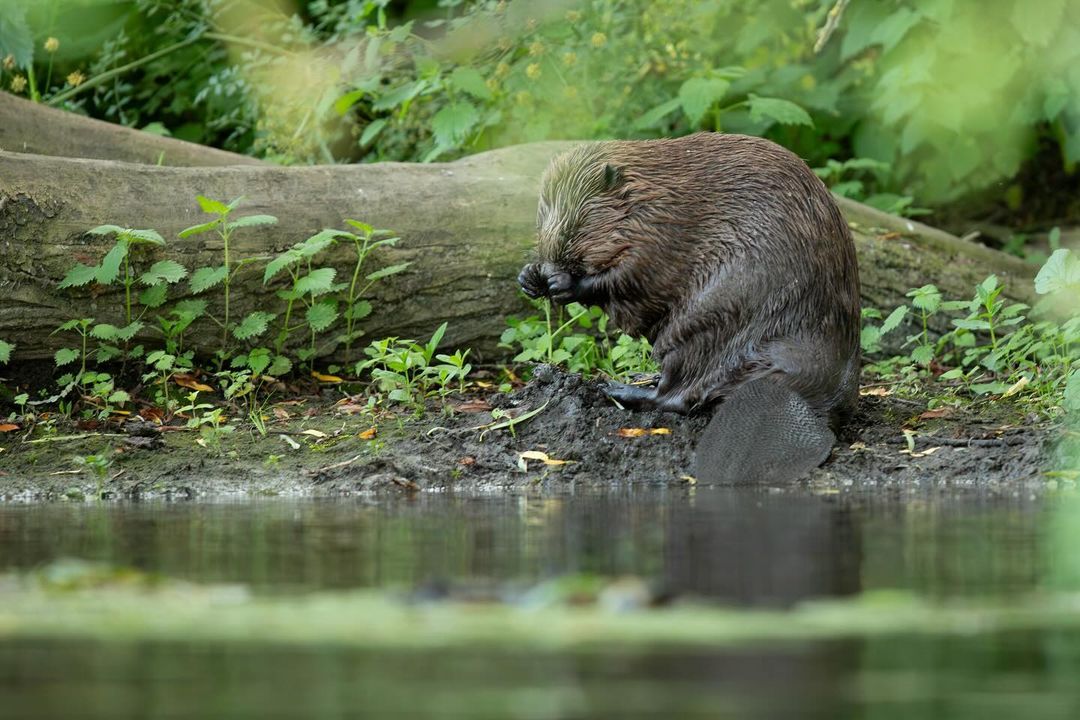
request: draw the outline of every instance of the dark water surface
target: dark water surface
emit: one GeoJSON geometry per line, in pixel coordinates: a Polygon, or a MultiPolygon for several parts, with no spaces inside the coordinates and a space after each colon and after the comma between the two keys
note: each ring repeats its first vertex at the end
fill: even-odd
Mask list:
{"type": "MultiPolygon", "coordinates": [[[[679,594],[705,596],[736,606],[788,608],[804,600],[882,590],[906,590],[936,602],[1011,601],[1049,588],[1075,585],[1076,525],[1056,501],[972,494],[911,500],[730,489],[630,489],[586,494],[459,496],[425,494],[409,498],[178,503],[0,505],[0,572],[34,569],[61,558],[97,560],[200,583],[240,583],[270,595],[366,587],[410,588],[436,581],[527,585],[570,573],[646,577],[679,594]]],[[[372,651],[246,644],[0,640],[0,717],[148,718],[635,718],[1080,718],[1080,633],[1050,630],[982,634],[974,629],[969,635],[884,637],[687,651],[641,649],[568,653],[541,651],[372,651]]]]}

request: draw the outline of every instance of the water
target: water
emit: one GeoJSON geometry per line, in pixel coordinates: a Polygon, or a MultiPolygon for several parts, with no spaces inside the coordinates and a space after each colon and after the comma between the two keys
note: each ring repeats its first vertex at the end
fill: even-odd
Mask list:
{"type": "MultiPolygon", "coordinates": [[[[108,562],[198,583],[239,583],[271,598],[359,588],[413,588],[437,581],[464,585],[527,585],[571,573],[645,577],[680,595],[705,596],[729,606],[788,609],[804,601],[884,590],[906,591],[939,603],[1015,602],[1072,580],[1071,541],[1055,502],[973,495],[901,500],[728,489],[636,489],[592,494],[459,497],[450,495],[322,501],[263,500],[222,503],[61,504],[0,506],[0,571],[29,570],[66,557],[108,562]]],[[[361,650],[329,647],[242,643],[0,639],[0,717],[292,718],[398,717],[437,718],[894,718],[1080,718],[1080,633],[1048,628],[1025,631],[861,637],[705,649],[591,648],[583,653],[548,650],[361,650]]]]}

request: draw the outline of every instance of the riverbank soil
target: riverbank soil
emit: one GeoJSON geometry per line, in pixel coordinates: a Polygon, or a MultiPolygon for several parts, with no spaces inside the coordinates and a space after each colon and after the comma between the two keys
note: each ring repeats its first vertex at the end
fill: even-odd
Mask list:
{"type": "MultiPolygon", "coordinates": [[[[441,408],[433,402],[422,416],[399,410],[371,410],[333,386],[316,396],[266,405],[266,435],[260,434],[239,410],[231,421],[236,431],[216,437],[178,425],[157,426],[148,422],[107,423],[88,433],[64,422],[0,434],[0,496],[9,500],[84,499],[102,492],[105,498],[236,495],[339,495],[373,491],[472,490],[579,485],[698,484],[692,475],[694,446],[709,417],[624,410],[605,397],[598,382],[541,365],[529,383],[507,394],[492,392],[451,399],[441,408]],[[76,458],[99,457],[97,472],[76,458]]],[[[925,401],[894,396],[881,386],[864,386],[858,413],[825,464],[800,483],[829,492],[876,488],[908,490],[954,487],[1038,492],[1052,477],[1062,426],[1025,411],[1022,398],[969,401],[960,407],[928,410],[925,401]]]]}

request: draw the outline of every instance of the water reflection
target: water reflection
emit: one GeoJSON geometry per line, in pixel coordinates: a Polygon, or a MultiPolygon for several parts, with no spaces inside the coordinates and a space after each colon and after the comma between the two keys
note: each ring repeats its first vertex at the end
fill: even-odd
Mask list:
{"type": "Polygon", "coordinates": [[[1045,510],[1040,502],[978,495],[929,498],[914,502],[741,488],[687,489],[658,488],[556,495],[478,496],[421,495],[412,499],[268,500],[222,503],[151,503],[0,506],[0,570],[32,568],[65,556],[107,562],[194,581],[250,584],[258,593],[365,587],[410,586],[434,580],[528,584],[564,574],[633,575],[654,579],[675,592],[699,594],[739,604],[787,605],[808,597],[843,595],[880,588],[909,589],[936,597],[1019,593],[1035,587],[1044,573],[1043,535],[1045,510]]]}
{"type": "MultiPolygon", "coordinates": [[[[103,561],[200,582],[242,582],[263,593],[417,584],[432,579],[527,584],[568,573],[629,574],[656,579],[670,589],[743,605],[786,606],[808,598],[893,588],[958,603],[992,596],[1001,602],[1047,588],[1080,589],[1080,505],[984,495],[925,496],[914,501],[753,489],[639,489],[554,495],[456,497],[449,495],[325,501],[270,500],[214,503],[0,506],[0,570],[33,568],[64,556],[103,561]]],[[[568,653],[532,649],[396,651],[239,643],[100,642],[21,639],[0,642],[0,717],[158,718],[596,718],[878,719],[937,717],[952,720],[1030,717],[1071,719],[1080,715],[1080,632],[1048,630],[935,636],[898,636],[686,650],[641,647],[568,653]]]]}

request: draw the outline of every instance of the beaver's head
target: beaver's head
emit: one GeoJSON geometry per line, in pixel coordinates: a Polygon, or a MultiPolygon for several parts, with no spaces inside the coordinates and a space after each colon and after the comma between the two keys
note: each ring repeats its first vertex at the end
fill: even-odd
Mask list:
{"type": "Polygon", "coordinates": [[[537,221],[537,249],[541,262],[549,262],[577,276],[599,272],[614,265],[626,244],[618,228],[626,213],[625,198],[618,192],[623,184],[622,172],[613,161],[609,143],[592,143],[577,147],[554,158],[542,178],[537,221]]]}

